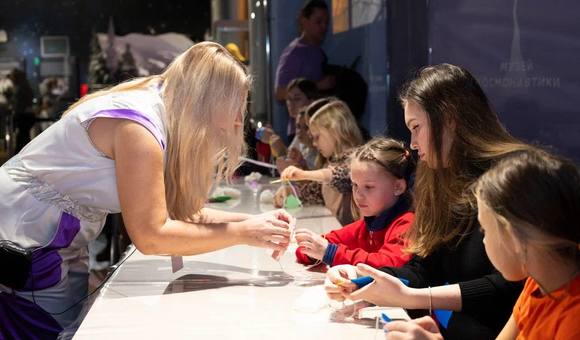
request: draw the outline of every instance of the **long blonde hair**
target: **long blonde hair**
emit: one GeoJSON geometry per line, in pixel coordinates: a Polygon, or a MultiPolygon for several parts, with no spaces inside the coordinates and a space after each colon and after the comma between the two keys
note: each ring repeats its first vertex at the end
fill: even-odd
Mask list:
{"type": "Polygon", "coordinates": [[[194,45],[175,59],[162,74],[132,80],[87,96],[75,103],[67,112],[84,102],[93,98],[116,92],[143,89],[155,82],[163,83],[163,100],[165,108],[165,125],[167,137],[167,144],[164,175],[166,203],[170,218],[191,221],[204,205],[214,180],[218,181],[231,176],[239,164],[239,156],[245,152],[242,129],[247,97],[251,80],[246,68],[221,45],[211,42],[203,42],[194,45]],[[232,122],[232,130],[220,130],[215,124],[220,121],[232,122]],[[241,120],[235,128],[233,123],[239,116],[241,120]]]}
{"type": "MultiPolygon", "coordinates": [[[[321,129],[322,128],[326,130],[331,134],[335,141],[336,145],[333,156],[338,156],[349,150],[362,144],[363,140],[362,136],[355,119],[347,105],[342,101],[337,99],[333,99],[315,112],[310,119],[309,124],[309,128],[321,129]]],[[[321,168],[326,161],[320,154],[316,162],[321,168]]]]}

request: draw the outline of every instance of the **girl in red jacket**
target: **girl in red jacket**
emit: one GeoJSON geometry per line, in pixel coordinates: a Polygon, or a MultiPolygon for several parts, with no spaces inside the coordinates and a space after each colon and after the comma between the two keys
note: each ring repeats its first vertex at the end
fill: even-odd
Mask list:
{"type": "Polygon", "coordinates": [[[374,267],[389,266],[400,266],[406,263],[410,257],[402,251],[405,245],[404,235],[413,222],[414,214],[410,210],[410,198],[408,180],[414,169],[415,163],[409,152],[401,142],[385,138],[375,138],[356,150],[351,157],[351,174],[353,198],[363,218],[338,230],[332,231],[321,236],[307,229],[297,229],[295,236],[299,246],[296,251],[297,261],[304,264],[313,264],[320,260],[331,266],[342,264],[353,264],[364,263],[374,267]]]}

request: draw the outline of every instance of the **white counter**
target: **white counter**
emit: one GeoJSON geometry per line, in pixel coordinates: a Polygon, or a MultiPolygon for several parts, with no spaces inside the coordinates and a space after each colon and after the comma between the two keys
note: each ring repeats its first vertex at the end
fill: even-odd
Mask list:
{"type": "MultiPolygon", "coordinates": [[[[75,339],[297,339],[371,339],[384,337],[380,329],[377,333],[372,325],[334,322],[330,320],[331,309],[323,293],[322,284],[324,274],[306,271],[304,266],[295,263],[294,244],[278,263],[270,257],[270,251],[244,246],[237,246],[215,252],[184,258],[184,268],[176,273],[171,272],[170,257],[146,256],[136,251],[123,263],[104,287],[75,335],[75,339]]],[[[341,226],[325,207],[311,207],[293,213],[299,218],[297,226],[323,233],[341,226]]],[[[260,205],[258,196],[246,187],[237,185],[242,194],[241,200],[211,205],[233,211],[257,212],[272,209],[267,205],[260,205]]]]}

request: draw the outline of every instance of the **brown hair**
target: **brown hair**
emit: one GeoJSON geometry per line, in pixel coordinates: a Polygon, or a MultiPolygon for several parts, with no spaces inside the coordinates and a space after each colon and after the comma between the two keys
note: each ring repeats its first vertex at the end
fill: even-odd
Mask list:
{"type": "Polygon", "coordinates": [[[315,83],[305,78],[296,78],[291,80],[286,89],[289,91],[294,88],[298,89],[305,95],[307,99],[312,100],[319,98],[319,95],[317,87],[315,83]]]}
{"type": "Polygon", "coordinates": [[[378,165],[399,179],[405,179],[407,183],[407,190],[401,197],[406,199],[410,204],[410,197],[409,193],[411,188],[409,181],[415,170],[416,163],[408,148],[406,148],[403,142],[388,138],[378,137],[369,141],[365,144],[357,148],[350,156],[351,161],[371,162],[378,165]]]}
{"type": "Polygon", "coordinates": [[[378,137],[369,141],[365,144],[357,148],[351,155],[351,161],[364,161],[376,163],[399,179],[409,180],[410,176],[414,173],[415,167],[415,161],[411,155],[409,149],[405,147],[404,143],[390,138],[378,137]]]}
{"type": "Polygon", "coordinates": [[[523,242],[532,242],[540,245],[567,260],[574,260],[580,266],[580,259],[578,246],[580,241],[580,173],[576,165],[570,160],[549,154],[541,150],[529,150],[524,152],[517,152],[501,161],[478,180],[475,187],[475,195],[482,201],[496,214],[500,216],[500,221],[506,227],[511,228],[517,238],[523,242]]]}
{"type": "Polygon", "coordinates": [[[407,84],[399,96],[403,104],[410,101],[420,105],[427,115],[429,121],[430,137],[430,153],[434,154],[436,165],[432,169],[422,162],[418,165],[414,192],[415,214],[414,224],[409,233],[410,243],[408,251],[425,257],[442,245],[454,241],[458,244],[462,237],[471,230],[476,220],[475,198],[469,187],[496,161],[511,152],[529,147],[511,136],[502,125],[490,106],[488,99],[474,77],[467,70],[447,63],[424,68],[419,72],[418,76],[407,84]],[[443,165],[442,148],[442,137],[444,128],[451,120],[454,124],[454,136],[448,158],[448,164],[443,165]]]}

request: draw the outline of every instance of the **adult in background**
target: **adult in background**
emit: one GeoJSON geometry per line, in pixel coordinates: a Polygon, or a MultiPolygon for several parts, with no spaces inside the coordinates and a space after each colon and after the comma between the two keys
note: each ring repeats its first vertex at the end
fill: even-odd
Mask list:
{"type": "MultiPolygon", "coordinates": [[[[275,86],[275,98],[280,102],[285,102],[288,94],[287,89],[288,84],[294,79],[299,78],[305,78],[316,83],[318,90],[322,91],[332,89],[335,84],[335,80],[334,76],[324,76],[323,71],[323,67],[326,63],[327,59],[325,54],[321,47],[325,37],[329,20],[329,13],[327,4],[322,0],[310,0],[304,6],[301,11],[299,16],[300,36],[292,41],[283,51],[280,57],[276,71],[275,86]]],[[[288,121],[287,136],[295,135],[295,121],[291,119],[288,121]]]]}

